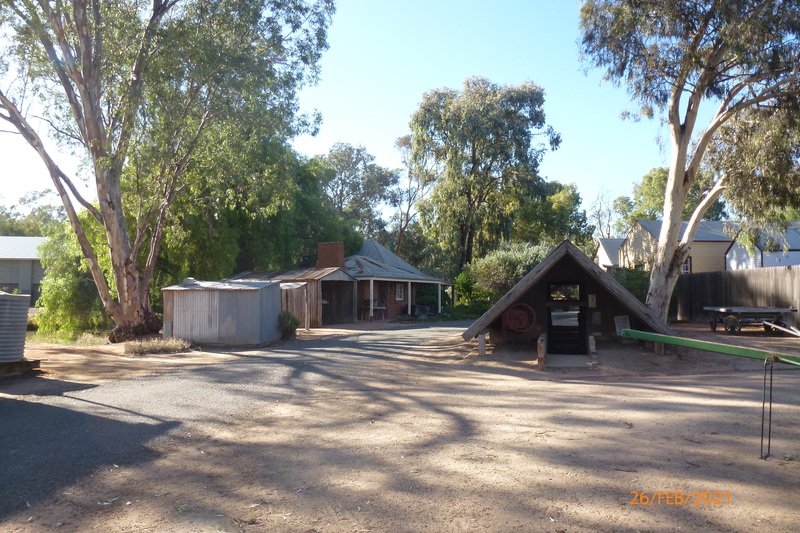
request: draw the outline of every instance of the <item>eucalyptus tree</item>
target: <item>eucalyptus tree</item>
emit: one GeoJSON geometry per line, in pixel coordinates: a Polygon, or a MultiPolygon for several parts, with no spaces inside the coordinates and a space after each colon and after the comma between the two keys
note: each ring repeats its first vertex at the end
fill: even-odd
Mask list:
{"type": "Polygon", "coordinates": [[[744,207],[755,202],[777,204],[798,198],[795,174],[781,171],[796,167],[791,151],[797,147],[794,120],[800,86],[800,4],[793,0],[708,0],[685,2],[654,0],[586,0],[581,9],[582,53],[595,65],[605,69],[607,79],[627,86],[632,98],[641,104],[643,116],[662,112],[670,134],[669,172],[664,197],[662,227],[646,302],[661,317],[666,320],[669,300],[701,219],[726,188],[737,182],[741,184],[726,192],[726,202],[737,202],[744,207]],[[690,191],[697,181],[705,160],[715,176],[690,218],[686,232],[680,234],[683,211],[690,191]],[[700,122],[705,106],[712,106],[704,128],[700,122]],[[717,158],[705,158],[710,149],[716,146],[717,158]]]}
{"type": "Polygon", "coordinates": [[[398,171],[385,168],[375,163],[375,157],[368,153],[364,146],[356,146],[346,143],[336,143],[322,159],[329,168],[328,176],[325,182],[325,189],[334,207],[343,218],[353,221],[355,227],[365,235],[373,236],[384,227],[380,212],[381,205],[390,202],[392,189],[399,180],[398,171]]]}
{"type": "Polygon", "coordinates": [[[426,93],[410,124],[413,134],[413,150],[416,161],[430,160],[435,177],[435,183],[423,214],[423,224],[434,240],[440,243],[450,254],[458,271],[471,262],[475,253],[475,244],[483,224],[491,215],[503,210],[502,195],[535,197],[541,179],[538,174],[538,166],[547,148],[556,149],[561,137],[545,122],[543,90],[530,81],[518,86],[498,85],[481,76],[466,79],[462,91],[445,88],[426,93]]]}
{"type": "Polygon", "coordinates": [[[289,129],[302,126],[295,116],[297,89],[315,76],[320,53],[327,47],[326,32],[334,9],[331,0],[124,0],[113,2],[98,0],[1,0],[0,22],[8,43],[5,53],[9,86],[0,90],[0,118],[12,125],[40,156],[50,174],[106,310],[116,325],[111,336],[113,341],[160,329],[160,322],[152,311],[148,294],[166,225],[168,210],[186,185],[187,170],[204,165],[197,152],[211,123],[247,124],[255,117],[276,125],[276,135],[286,135],[289,129]],[[73,176],[68,176],[56,162],[56,158],[27,112],[31,105],[42,109],[49,136],[85,157],[97,196],[96,205],[80,193],[73,176]],[[77,213],[82,207],[104,228],[103,245],[93,246],[77,213]],[[107,280],[97,256],[108,254],[111,270],[107,280]]]}
{"type": "Polygon", "coordinates": [[[581,209],[582,199],[575,184],[564,184],[554,181],[542,183],[543,195],[531,201],[523,202],[515,206],[515,220],[511,230],[511,241],[519,243],[533,243],[554,247],[568,239],[587,253],[592,253],[594,246],[592,236],[596,228],[590,223],[585,210],[581,209]]]}
{"type": "Polygon", "coordinates": [[[391,204],[396,210],[393,220],[394,224],[394,252],[400,254],[405,252],[405,237],[412,225],[418,218],[418,207],[427,198],[434,183],[429,160],[422,153],[422,157],[415,158],[413,151],[413,138],[410,134],[396,139],[395,146],[400,152],[405,169],[405,177],[391,195],[391,204]]]}

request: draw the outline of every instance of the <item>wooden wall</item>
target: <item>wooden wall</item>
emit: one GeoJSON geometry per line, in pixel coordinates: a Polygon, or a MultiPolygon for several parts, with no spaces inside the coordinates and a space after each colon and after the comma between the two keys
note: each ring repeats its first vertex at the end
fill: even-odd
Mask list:
{"type": "MultiPolygon", "coordinates": [[[[767,307],[800,307],[800,267],[796,266],[764,268],[744,270],[709,272],[680,275],[673,298],[678,301],[678,319],[703,321],[710,320],[710,314],[702,308],[708,306],[744,306],[767,307]]],[[[800,318],[793,312],[786,320],[796,326],[800,325],[800,318]]]]}
{"type": "Polygon", "coordinates": [[[506,342],[529,342],[546,330],[548,313],[548,283],[582,283],[587,301],[581,303],[586,309],[588,325],[588,332],[602,338],[613,338],[616,334],[615,316],[628,315],[633,329],[649,329],[626,308],[616,295],[610,292],[592,276],[567,256],[559,261],[532,286],[517,299],[515,303],[525,303],[535,311],[537,327],[531,328],[532,333],[519,334],[515,332],[503,329],[502,315],[490,325],[492,343],[500,344],[506,342]],[[589,295],[593,296],[594,307],[589,307],[588,301],[589,295]]]}
{"type": "Polygon", "coordinates": [[[292,288],[281,288],[281,310],[292,313],[299,321],[299,328],[307,329],[311,327],[311,322],[308,292],[309,290],[308,283],[292,288]]]}
{"type": "Polygon", "coordinates": [[[321,281],[321,297],[326,303],[322,303],[321,325],[328,325],[348,323],[356,322],[354,298],[355,297],[354,290],[355,284],[348,281],[321,281]]]}
{"type": "Polygon", "coordinates": [[[651,264],[657,248],[657,239],[652,236],[642,225],[637,222],[631,229],[625,240],[619,250],[619,266],[625,268],[644,268],[648,269],[651,264]]]}

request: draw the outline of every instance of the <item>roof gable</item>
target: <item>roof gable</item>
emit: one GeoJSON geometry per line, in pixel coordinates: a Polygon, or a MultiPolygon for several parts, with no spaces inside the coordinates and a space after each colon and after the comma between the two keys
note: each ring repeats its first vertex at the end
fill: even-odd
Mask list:
{"type": "Polygon", "coordinates": [[[625,240],[624,238],[602,238],[598,239],[598,249],[602,249],[607,257],[616,265],[619,263],[619,250],[625,240]]]}
{"type": "Polygon", "coordinates": [[[616,297],[632,313],[658,333],[669,335],[674,335],[670,328],[612,277],[569,241],[564,241],[530,272],[523,278],[491,308],[473,323],[461,336],[467,341],[486,329],[496,320],[530,288],[541,279],[564,257],[568,256],[588,274],[594,278],[597,282],[616,297]]]}
{"type": "Polygon", "coordinates": [[[396,280],[420,281],[437,282],[441,280],[427,275],[372,239],[366,239],[362,248],[357,254],[345,258],[345,265],[348,272],[353,276],[360,279],[367,278],[382,278],[396,280]]]}

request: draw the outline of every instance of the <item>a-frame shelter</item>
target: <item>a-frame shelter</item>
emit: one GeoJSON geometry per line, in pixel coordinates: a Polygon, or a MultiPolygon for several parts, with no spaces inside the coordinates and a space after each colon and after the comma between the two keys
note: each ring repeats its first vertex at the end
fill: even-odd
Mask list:
{"type": "Polygon", "coordinates": [[[549,353],[586,353],[589,335],[613,338],[619,324],[626,323],[631,328],[668,335],[675,335],[669,327],[609,274],[569,241],[564,241],[461,335],[467,340],[489,332],[491,342],[497,344],[508,342],[532,342],[542,334],[547,334],[549,353]]]}

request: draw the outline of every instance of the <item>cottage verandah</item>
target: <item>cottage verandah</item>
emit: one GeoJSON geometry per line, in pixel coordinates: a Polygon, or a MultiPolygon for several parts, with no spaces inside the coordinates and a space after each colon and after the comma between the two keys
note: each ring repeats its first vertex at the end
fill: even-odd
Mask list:
{"type": "Polygon", "coordinates": [[[445,281],[427,275],[372,239],[367,239],[359,252],[344,259],[344,269],[358,281],[357,297],[359,305],[359,320],[392,319],[404,314],[409,315],[423,314],[427,310],[416,304],[416,292],[420,285],[436,285],[438,295],[436,308],[429,311],[442,313],[441,290],[443,285],[448,285],[445,281]]]}

